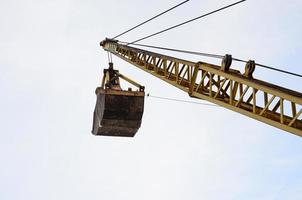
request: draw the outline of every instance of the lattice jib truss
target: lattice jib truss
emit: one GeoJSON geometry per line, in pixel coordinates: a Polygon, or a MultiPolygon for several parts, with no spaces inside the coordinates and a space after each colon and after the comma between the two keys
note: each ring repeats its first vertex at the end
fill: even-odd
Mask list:
{"type": "Polygon", "coordinates": [[[133,65],[153,75],[186,92],[192,97],[205,100],[229,109],[260,121],[299,136],[302,136],[302,93],[291,90],[259,80],[255,79],[251,76],[242,75],[239,71],[232,69],[226,69],[223,67],[203,62],[193,62],[128,46],[121,44],[116,41],[106,40],[100,43],[105,50],[110,52],[133,65]]]}

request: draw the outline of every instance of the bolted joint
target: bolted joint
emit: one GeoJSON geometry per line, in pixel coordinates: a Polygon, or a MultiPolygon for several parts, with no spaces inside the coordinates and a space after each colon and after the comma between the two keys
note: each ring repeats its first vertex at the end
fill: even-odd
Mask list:
{"type": "Polygon", "coordinates": [[[230,67],[232,63],[232,55],[226,54],[223,58],[221,65],[221,70],[226,72],[229,71],[230,67]]]}
{"type": "Polygon", "coordinates": [[[245,71],[243,75],[246,77],[251,79],[252,77],[253,79],[253,72],[255,71],[255,67],[256,65],[254,60],[250,60],[246,63],[245,67],[245,71]]]}

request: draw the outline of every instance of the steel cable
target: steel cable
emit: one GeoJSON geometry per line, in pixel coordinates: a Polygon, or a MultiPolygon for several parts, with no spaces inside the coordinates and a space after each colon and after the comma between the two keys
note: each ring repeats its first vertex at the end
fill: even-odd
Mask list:
{"type": "Polygon", "coordinates": [[[171,98],[164,97],[158,96],[154,96],[149,94],[149,93],[145,96],[149,97],[163,100],[166,100],[178,102],[187,103],[196,104],[203,105],[207,106],[220,107],[219,105],[204,103],[196,102],[192,101],[188,101],[179,99],[171,98]]]}
{"type": "MultiPolygon", "coordinates": [[[[170,48],[164,47],[155,46],[142,44],[130,44],[131,45],[139,46],[143,47],[159,49],[164,50],[177,52],[191,54],[196,55],[209,57],[222,59],[225,56],[214,54],[204,53],[200,52],[184,50],[170,48]]],[[[128,44],[127,42],[122,42],[120,43],[127,44],[128,44]]]]}
{"type": "Polygon", "coordinates": [[[176,8],[189,1],[190,0],[185,0],[187,1],[184,1],[163,12],[143,22],[129,29],[114,37],[113,39],[117,39],[116,38],[121,36],[137,28],[150,21],[170,11],[176,8]]]}
{"type": "Polygon", "coordinates": [[[227,6],[220,8],[211,12],[207,13],[195,18],[189,20],[173,26],[160,31],[144,37],[136,40],[132,42],[128,43],[128,45],[133,44],[146,39],[162,33],[178,27],[194,21],[198,19],[202,18],[215,13],[223,10],[236,5],[245,1],[247,0],[242,0],[237,2],[236,2],[227,6]]]}
{"type": "MultiPolygon", "coordinates": [[[[273,67],[257,63],[255,63],[255,65],[260,67],[275,71],[291,75],[302,78],[302,75],[300,74],[288,71],[273,67]]],[[[232,59],[239,62],[242,62],[247,63],[247,61],[241,59],[235,58],[232,59]]]]}
{"type": "MultiPolygon", "coordinates": [[[[213,54],[200,52],[184,50],[169,48],[143,44],[130,44],[126,42],[121,42],[119,43],[125,44],[139,46],[144,47],[157,49],[171,51],[183,53],[189,54],[202,56],[214,58],[223,59],[224,57],[223,55],[213,54]]],[[[300,74],[284,70],[278,68],[265,65],[257,63],[255,63],[256,65],[257,66],[271,70],[287,74],[298,77],[302,78],[302,75],[300,74]]],[[[235,61],[240,62],[247,63],[248,61],[236,58],[231,58],[235,61]]]]}

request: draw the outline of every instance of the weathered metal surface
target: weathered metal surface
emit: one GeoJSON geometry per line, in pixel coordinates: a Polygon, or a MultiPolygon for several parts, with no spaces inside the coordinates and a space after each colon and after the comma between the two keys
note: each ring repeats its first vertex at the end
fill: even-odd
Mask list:
{"type": "Polygon", "coordinates": [[[144,98],[145,94],[141,91],[120,91],[116,90],[108,89],[97,88],[96,92],[97,100],[94,112],[93,128],[92,132],[94,135],[115,136],[133,137],[137,131],[140,127],[144,109],[144,98]]]}

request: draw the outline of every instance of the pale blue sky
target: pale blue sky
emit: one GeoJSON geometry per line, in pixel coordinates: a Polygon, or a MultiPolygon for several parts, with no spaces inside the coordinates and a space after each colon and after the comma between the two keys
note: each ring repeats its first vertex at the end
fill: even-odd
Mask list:
{"type": "MultiPolygon", "coordinates": [[[[180,200],[186,199],[227,200],[255,199],[260,200],[300,200],[302,193],[302,139],[298,137],[222,108],[146,99],[145,110],[142,127],[134,138],[95,137],[90,134],[95,99],[94,88],[99,85],[103,68],[107,66],[107,55],[98,45],[103,38],[113,36],[138,23],[180,2],[175,0],[167,1],[156,0],[152,1],[124,0],[99,1],[59,0],[48,1],[44,0],[0,0],[0,88],[1,92],[0,167],[0,200],[28,199],[33,200],[83,199],[96,200],[118,200],[122,199],[141,200],[167,199],[180,200]]],[[[283,1],[279,0],[249,0],[245,3],[207,18],[147,40],[143,43],[221,54],[230,53],[237,57],[245,59],[254,59],[259,62],[296,72],[301,74],[300,59],[302,51],[302,2],[298,0],[283,1]]],[[[228,4],[235,2],[230,0],[191,0],[190,2],[157,20],[120,38],[122,40],[130,41],[228,4]]],[[[190,100],[188,95],[114,57],[115,66],[124,74],[146,86],[147,91],[154,95],[190,100]]],[[[254,76],[302,92],[301,79],[300,79],[257,68],[254,76]]],[[[187,55],[186,59],[197,61],[206,59],[187,55]]],[[[241,71],[244,66],[236,65],[241,71]]]]}

